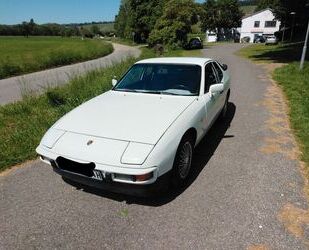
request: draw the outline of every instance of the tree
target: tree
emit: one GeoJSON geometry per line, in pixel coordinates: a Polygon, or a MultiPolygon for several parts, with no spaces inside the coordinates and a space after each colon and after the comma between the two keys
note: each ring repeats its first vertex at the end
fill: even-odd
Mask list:
{"type": "Polygon", "coordinates": [[[115,18],[115,29],[118,36],[125,38],[131,39],[134,31],[134,40],[137,42],[145,42],[154,26],[157,20],[162,14],[164,2],[167,0],[122,0],[120,6],[118,14],[115,18]]]}
{"type": "Polygon", "coordinates": [[[130,29],[130,28],[132,21],[131,22],[132,17],[131,13],[130,0],[122,0],[120,6],[118,14],[115,18],[115,25],[114,25],[116,32],[119,37],[126,38],[130,37],[130,33],[132,32],[130,29]]]}
{"type": "Polygon", "coordinates": [[[227,29],[236,28],[241,26],[241,19],[243,15],[239,7],[239,3],[235,0],[209,0],[203,4],[203,11],[201,15],[202,30],[204,31],[208,30],[215,31],[219,33],[223,30],[227,29]]]}
{"type": "Polygon", "coordinates": [[[274,9],[276,5],[277,6],[278,4],[278,0],[260,0],[260,2],[259,0],[256,8],[255,11],[263,10],[264,9],[269,8],[274,9]]]}
{"type": "Polygon", "coordinates": [[[34,30],[36,25],[33,19],[34,18],[31,18],[29,24],[28,22],[29,30],[29,34],[32,35],[33,35],[34,30]]]}
{"type": "Polygon", "coordinates": [[[161,17],[157,21],[155,25],[154,30],[150,33],[148,41],[150,45],[154,45],[158,43],[162,43],[170,46],[173,48],[179,47],[183,47],[187,45],[187,36],[191,31],[191,26],[197,23],[199,10],[198,5],[192,0],[171,0],[165,4],[163,13],[161,17]]]}
{"type": "Polygon", "coordinates": [[[98,26],[96,25],[92,25],[91,28],[91,32],[96,35],[96,34],[100,34],[100,30],[98,26]]]}
{"type": "Polygon", "coordinates": [[[287,1],[289,0],[277,0],[275,5],[273,7],[274,12],[277,19],[278,19],[283,23],[291,25],[295,21],[296,26],[297,25],[306,25],[307,22],[309,17],[309,6],[309,1],[307,0],[287,1]],[[294,21],[294,16],[290,15],[293,11],[295,14],[295,19],[294,21]]]}
{"type": "Polygon", "coordinates": [[[24,21],[23,23],[22,21],[22,32],[24,36],[28,38],[30,34],[30,30],[29,23],[24,21]]]}

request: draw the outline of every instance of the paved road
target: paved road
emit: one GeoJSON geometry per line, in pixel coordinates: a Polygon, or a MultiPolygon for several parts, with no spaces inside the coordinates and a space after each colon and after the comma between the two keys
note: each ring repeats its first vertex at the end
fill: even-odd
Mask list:
{"type": "Polygon", "coordinates": [[[4,105],[21,99],[23,95],[31,93],[35,93],[44,91],[48,87],[67,83],[69,80],[75,76],[81,75],[89,71],[100,68],[103,68],[111,65],[112,63],[119,62],[130,56],[137,57],[140,55],[140,49],[132,47],[118,44],[113,44],[114,48],[113,53],[104,57],[80,63],[65,66],[28,74],[20,76],[0,80],[0,105],[4,105]]]}
{"type": "Polygon", "coordinates": [[[58,248],[71,249],[81,248],[98,249],[233,249],[306,249],[305,244],[309,234],[308,226],[301,224],[305,220],[301,215],[306,216],[307,203],[302,191],[303,182],[298,163],[293,156],[295,146],[288,125],[280,93],[266,77],[266,70],[234,55],[240,44],[227,44],[210,48],[204,51],[206,56],[217,58],[228,64],[232,75],[232,92],[229,107],[229,115],[226,123],[217,123],[195,151],[194,170],[189,185],[178,193],[162,194],[162,198],[143,199],[105,193],[90,189],[84,189],[67,184],[48,167],[37,161],[28,164],[0,177],[0,249],[58,248]]]}

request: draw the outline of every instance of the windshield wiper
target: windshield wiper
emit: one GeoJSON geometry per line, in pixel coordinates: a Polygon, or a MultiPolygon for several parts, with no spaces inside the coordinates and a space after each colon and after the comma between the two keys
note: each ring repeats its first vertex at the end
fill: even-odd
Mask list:
{"type": "Polygon", "coordinates": [[[161,92],[159,91],[143,90],[139,90],[138,92],[142,93],[155,94],[161,94],[161,92]]]}
{"type": "Polygon", "coordinates": [[[128,92],[139,92],[137,90],[133,89],[113,89],[117,91],[128,92]]]}
{"type": "Polygon", "coordinates": [[[180,95],[172,92],[164,91],[159,92],[162,94],[169,95],[180,95]]]}

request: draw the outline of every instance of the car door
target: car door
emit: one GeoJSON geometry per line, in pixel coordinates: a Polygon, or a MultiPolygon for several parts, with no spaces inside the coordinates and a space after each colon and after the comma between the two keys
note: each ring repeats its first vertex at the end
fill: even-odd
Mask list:
{"type": "Polygon", "coordinates": [[[218,82],[216,74],[213,67],[212,62],[205,64],[204,71],[204,92],[203,99],[206,111],[206,118],[204,121],[204,130],[207,131],[210,126],[211,126],[216,116],[217,112],[216,106],[217,104],[217,95],[210,95],[209,90],[210,86],[217,83],[218,82]]]}
{"type": "MultiPolygon", "coordinates": [[[[224,75],[222,70],[219,66],[217,62],[212,62],[213,68],[216,74],[217,79],[217,83],[222,83],[225,87],[224,79],[224,75]]],[[[224,105],[225,101],[225,92],[222,93],[217,95],[216,106],[217,113],[218,111],[219,113],[224,105]]]]}

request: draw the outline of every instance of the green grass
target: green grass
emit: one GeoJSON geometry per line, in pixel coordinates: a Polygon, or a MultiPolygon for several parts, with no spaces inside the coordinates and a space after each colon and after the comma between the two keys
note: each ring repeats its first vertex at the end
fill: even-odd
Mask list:
{"type": "Polygon", "coordinates": [[[59,66],[87,60],[107,55],[113,51],[112,45],[98,40],[92,40],[88,39],[82,40],[79,38],[44,37],[31,37],[27,38],[23,37],[0,37],[0,79],[8,77],[59,66]]]}
{"type": "Polygon", "coordinates": [[[305,67],[301,72],[299,69],[299,61],[301,56],[303,43],[295,43],[293,44],[286,44],[282,45],[266,46],[262,44],[248,46],[240,50],[237,54],[250,59],[256,62],[271,63],[287,63],[287,65],[276,69],[273,73],[273,77],[279,85],[281,85],[286,96],[289,102],[290,112],[290,118],[291,124],[302,150],[302,158],[309,168],[309,79],[309,52],[307,50],[305,67]]]}
{"type": "MultiPolygon", "coordinates": [[[[287,63],[295,61],[300,60],[303,43],[293,43],[291,44],[275,45],[255,44],[249,45],[243,48],[236,53],[239,55],[248,58],[256,62],[267,63],[287,63]]],[[[309,55],[309,51],[307,51],[307,59],[309,55]]]]}
{"type": "Polygon", "coordinates": [[[303,152],[302,157],[309,167],[309,79],[309,62],[306,63],[303,71],[299,71],[299,63],[295,62],[282,67],[275,70],[273,74],[274,79],[282,86],[283,90],[289,101],[290,111],[290,118],[292,126],[299,141],[303,152]]]}
{"type": "MultiPolygon", "coordinates": [[[[124,73],[137,59],[131,59],[104,69],[91,72],[82,77],[75,78],[69,84],[49,90],[41,96],[34,97],[27,97],[23,100],[16,103],[0,106],[0,172],[9,167],[23,162],[32,159],[36,158],[36,154],[35,149],[39,143],[42,137],[48,128],[63,115],[84,102],[110,89],[111,87],[111,80],[115,75],[121,77],[124,73]]],[[[164,56],[192,56],[199,51],[189,51],[177,50],[175,51],[169,51],[165,52],[164,56]]],[[[142,56],[138,59],[155,57],[154,49],[142,48],[142,56]]]]}

